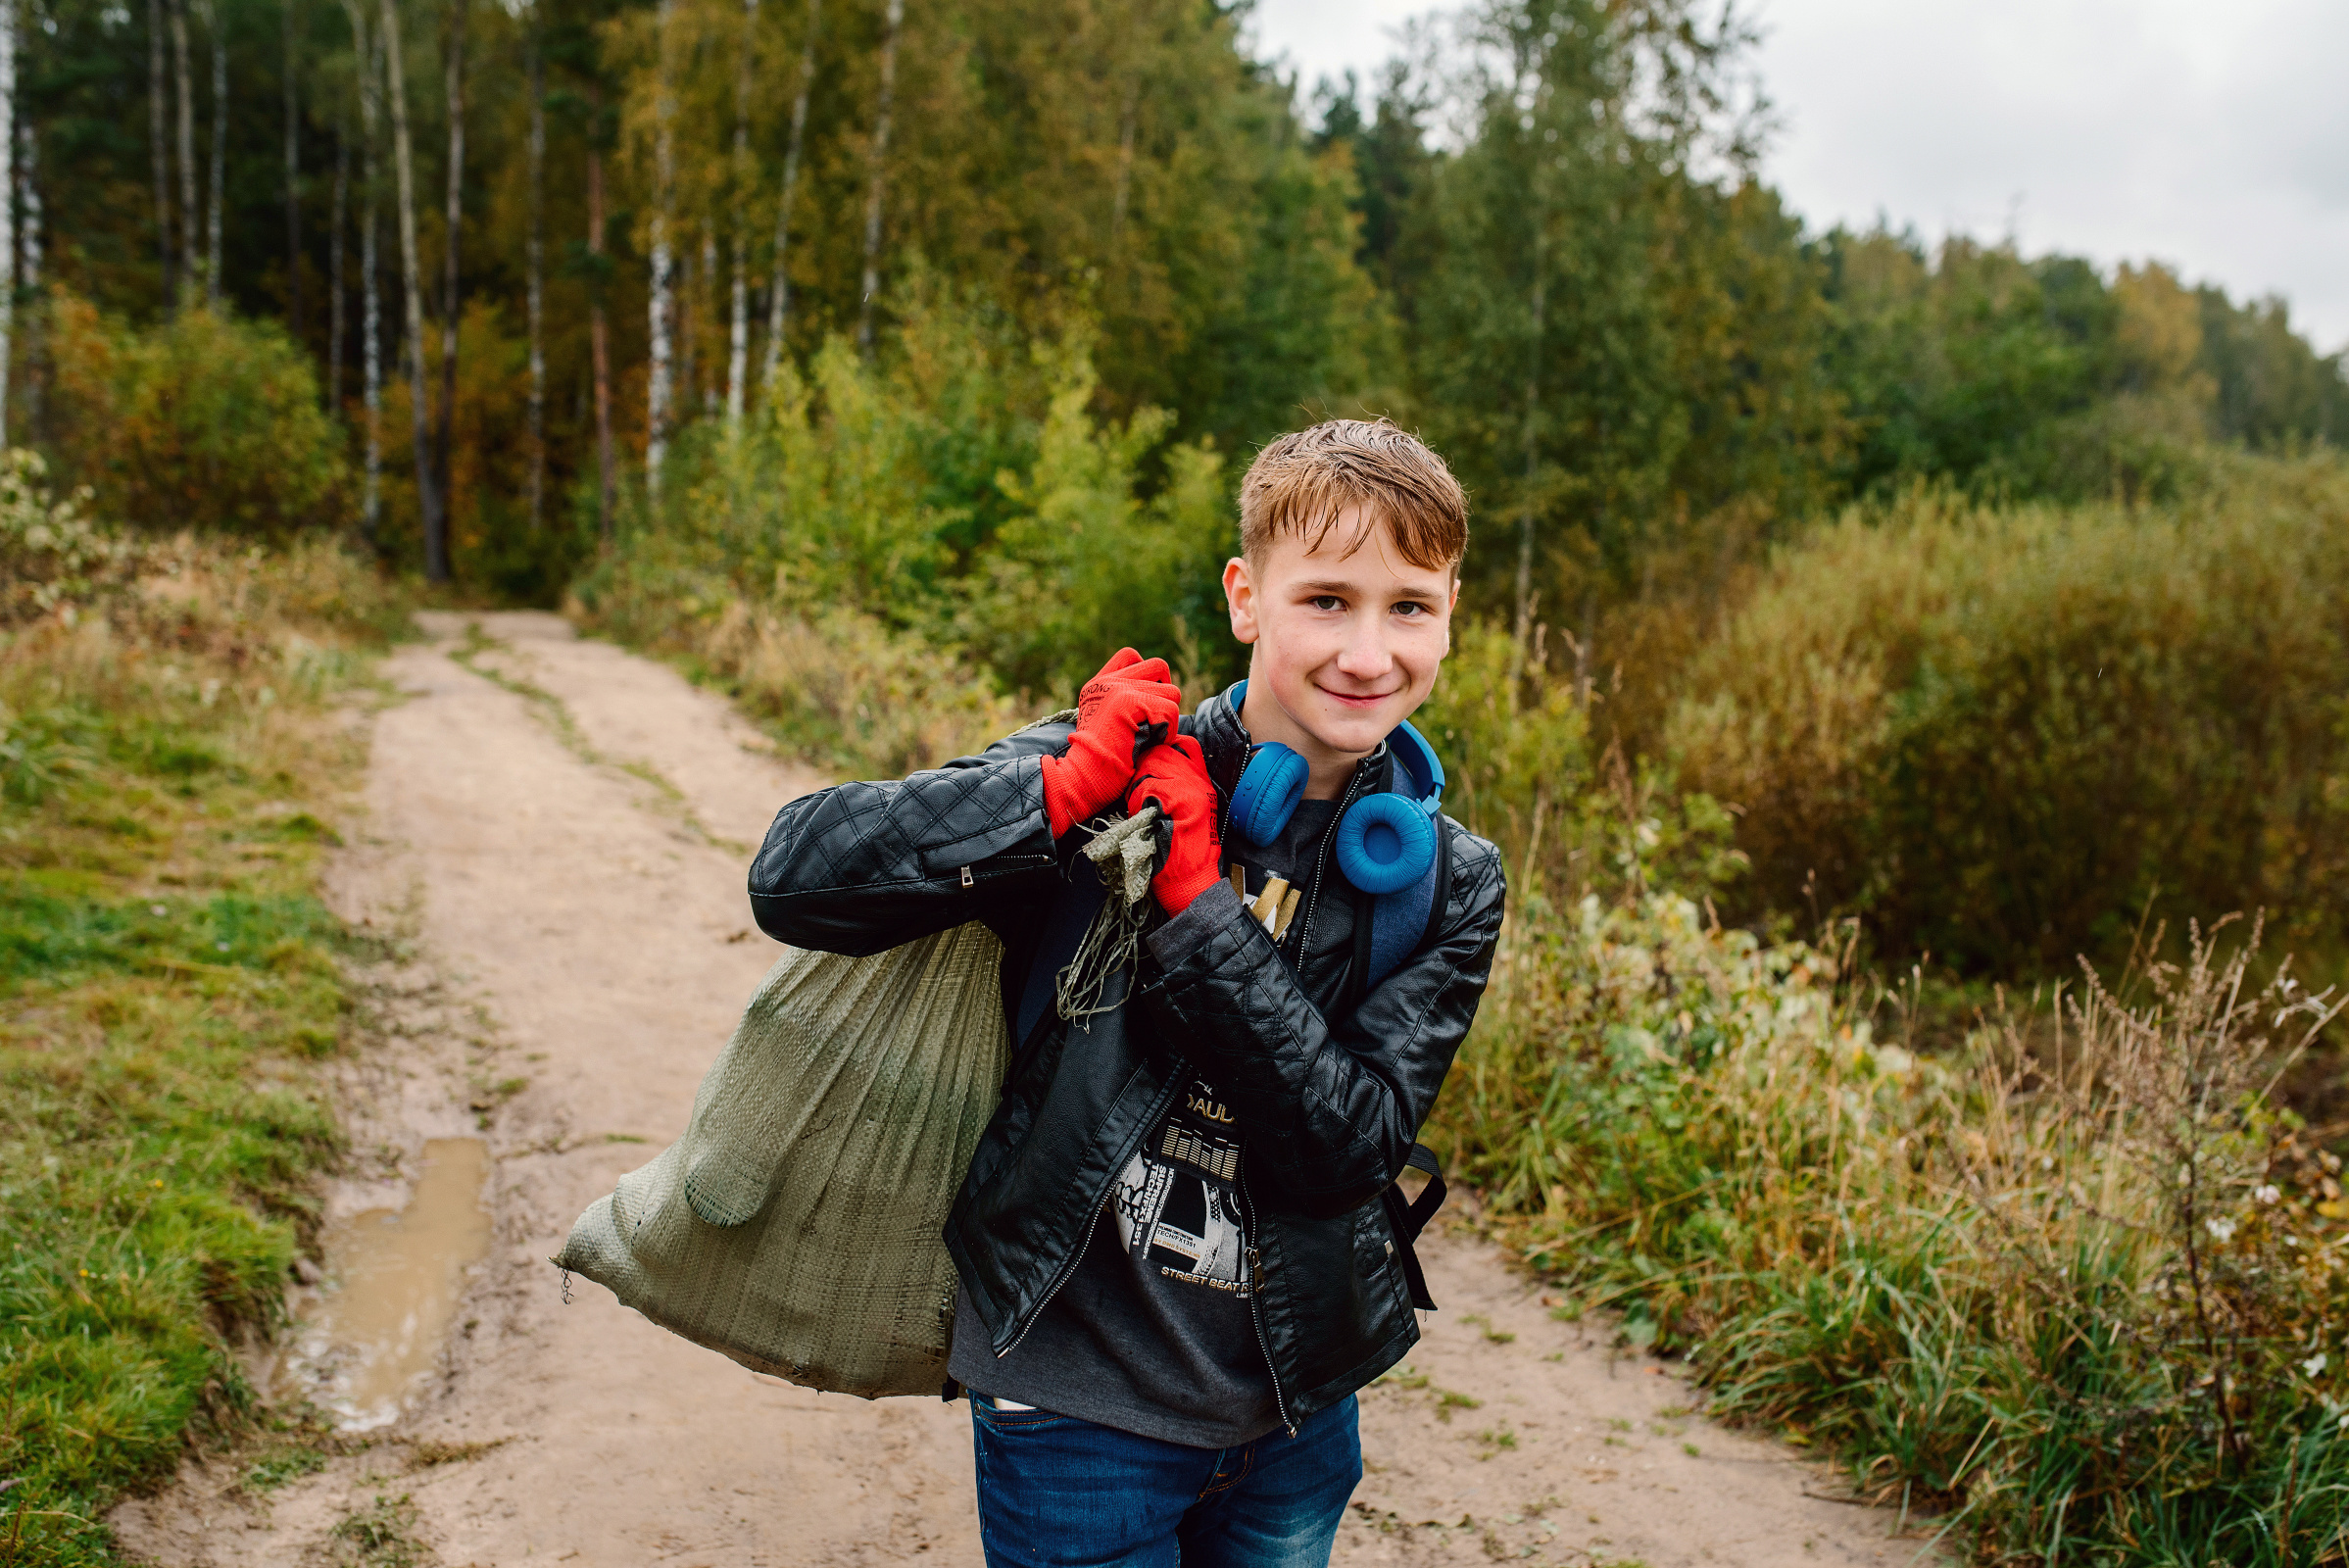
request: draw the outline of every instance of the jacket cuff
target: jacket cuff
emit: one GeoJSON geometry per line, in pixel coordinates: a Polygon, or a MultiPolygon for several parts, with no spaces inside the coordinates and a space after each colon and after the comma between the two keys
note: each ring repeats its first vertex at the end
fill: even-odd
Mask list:
{"type": "Polygon", "coordinates": [[[1197,896],[1185,909],[1145,938],[1151,956],[1163,971],[1176,970],[1186,956],[1209,942],[1235,916],[1245,917],[1245,908],[1228,880],[1220,878],[1197,896]]]}

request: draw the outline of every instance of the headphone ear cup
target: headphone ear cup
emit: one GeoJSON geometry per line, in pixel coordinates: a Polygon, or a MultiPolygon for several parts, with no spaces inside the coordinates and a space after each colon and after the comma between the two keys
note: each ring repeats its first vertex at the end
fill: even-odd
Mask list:
{"type": "Polygon", "coordinates": [[[1231,804],[1231,823],[1258,848],[1271,844],[1287,824],[1305,789],[1310,769],[1301,755],[1280,743],[1264,743],[1251,758],[1234,791],[1231,804]]]}
{"type": "Polygon", "coordinates": [[[1400,795],[1383,792],[1364,797],[1348,809],[1340,823],[1335,842],[1335,857],[1340,870],[1353,886],[1368,894],[1385,895],[1402,891],[1423,877],[1435,861],[1435,826],[1423,808],[1400,795]]]}

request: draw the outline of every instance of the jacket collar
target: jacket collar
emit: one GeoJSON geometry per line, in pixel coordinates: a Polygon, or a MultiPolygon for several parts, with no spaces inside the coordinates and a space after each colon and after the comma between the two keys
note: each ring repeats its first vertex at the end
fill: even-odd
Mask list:
{"type": "MultiPolygon", "coordinates": [[[[1228,802],[1251,755],[1252,742],[1226,690],[1207,698],[1196,710],[1191,731],[1199,741],[1208,771],[1221,797],[1228,802]]],[[[1383,742],[1357,764],[1357,777],[1366,769],[1372,770],[1359,780],[1366,789],[1392,788],[1392,761],[1388,745],[1383,742]]]]}

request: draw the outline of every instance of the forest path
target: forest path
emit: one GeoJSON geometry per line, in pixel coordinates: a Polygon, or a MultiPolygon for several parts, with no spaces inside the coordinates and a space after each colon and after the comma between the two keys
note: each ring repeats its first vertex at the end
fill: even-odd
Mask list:
{"type": "MultiPolygon", "coordinates": [[[[582,1280],[566,1306],[549,1257],[579,1211],[682,1129],[699,1079],[775,954],[748,918],[744,866],[776,807],[821,781],[787,763],[719,699],[544,613],[440,614],[386,668],[403,699],[375,717],[365,835],[338,872],[337,901],[351,917],[408,922],[453,995],[480,1011],[469,1047],[424,1039],[394,1046],[357,1116],[395,1180],[426,1139],[468,1129],[463,1107],[490,1081],[529,1079],[488,1117],[493,1243],[473,1274],[437,1374],[385,1440],[263,1494],[222,1462],[191,1467],[171,1491],[119,1509],[115,1521],[132,1560],[228,1566],[375,1561],[346,1520],[391,1520],[446,1564],[708,1565],[979,1564],[967,1412],[933,1400],[826,1397],[751,1372],[656,1328],[582,1280]]],[[[1339,1564],[1785,1565],[1911,1563],[1921,1544],[1892,1540],[1889,1514],[1825,1499],[1842,1489],[1784,1446],[1707,1425],[1672,1370],[1607,1350],[1601,1330],[1559,1323],[1488,1243],[1432,1235],[1422,1250],[1439,1311],[1407,1365],[1362,1397],[1366,1473],[1338,1544],[1339,1564]]],[[[329,1195],[338,1212],[383,1203],[381,1180],[329,1195]]]]}

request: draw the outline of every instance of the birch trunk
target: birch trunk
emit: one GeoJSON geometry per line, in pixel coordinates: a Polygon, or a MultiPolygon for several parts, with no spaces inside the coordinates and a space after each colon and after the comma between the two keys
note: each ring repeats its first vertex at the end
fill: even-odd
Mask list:
{"type": "MultiPolygon", "coordinates": [[[[614,538],[615,458],[612,434],[609,336],[600,264],[591,270],[590,335],[599,476],[599,535],[607,545],[614,538]]],[[[606,253],[603,166],[600,148],[590,141],[587,166],[588,252],[598,265],[606,253]]],[[[602,93],[595,91],[589,98],[600,122],[602,93]]]]}
{"type": "Polygon", "coordinates": [[[164,43],[166,24],[162,0],[149,0],[150,134],[158,243],[162,276],[165,314],[168,318],[175,304],[177,289],[170,193],[169,115],[164,43]]]}
{"type": "Polygon", "coordinates": [[[857,342],[860,351],[869,356],[872,350],[875,301],[879,285],[878,262],[886,190],[886,161],[891,137],[896,61],[905,0],[888,0],[881,57],[875,130],[870,153],[870,167],[864,229],[863,259],[857,342]]]}
{"type": "Polygon", "coordinates": [[[227,95],[225,39],[219,5],[212,0],[203,5],[203,15],[212,49],[211,82],[213,115],[208,188],[206,292],[208,306],[219,306],[222,282],[222,190],[225,169],[227,95]]]}
{"type": "Polygon", "coordinates": [[[464,92],[464,63],[467,0],[452,0],[445,85],[449,122],[445,224],[442,348],[442,389],[435,453],[435,470],[444,521],[453,505],[453,429],[457,399],[462,303],[460,259],[465,129],[465,102],[464,92]]]}
{"type": "Polygon", "coordinates": [[[8,445],[7,409],[11,363],[16,248],[12,222],[14,203],[8,199],[14,181],[7,166],[15,141],[15,123],[19,11],[18,0],[0,0],[0,449],[8,445]]]}
{"type": "Polygon", "coordinates": [[[377,165],[379,74],[377,60],[362,0],[344,0],[359,60],[359,91],[362,132],[361,225],[362,247],[361,307],[364,432],[362,533],[371,547],[379,538],[381,455],[380,419],[382,375],[380,289],[377,241],[378,171],[377,165]]]}
{"type": "Polygon", "coordinates": [[[296,0],[283,0],[285,210],[287,250],[288,330],[298,342],[302,337],[303,306],[299,198],[299,140],[298,39],[296,24],[296,0]]]}
{"type": "Polygon", "coordinates": [[[750,104],[755,82],[755,60],[759,0],[744,0],[744,28],[738,63],[732,178],[731,252],[727,371],[725,393],[725,429],[729,437],[738,434],[744,413],[749,340],[748,232],[745,199],[755,174],[749,148],[750,104]]]}
{"type": "Polygon", "coordinates": [[[416,237],[414,158],[409,126],[399,25],[394,0],[380,0],[387,92],[390,100],[412,412],[412,440],[421,518],[427,580],[438,583],[449,580],[445,515],[435,487],[429,436],[428,384],[425,363],[422,299],[416,237]]]}
{"type": "Polygon", "coordinates": [[[201,265],[197,233],[198,214],[195,158],[193,95],[186,18],[186,0],[168,0],[171,15],[175,81],[177,91],[176,137],[181,205],[180,255],[190,275],[186,281],[191,288],[201,265]]]}
{"type": "Polygon", "coordinates": [[[527,89],[529,96],[526,148],[527,215],[526,241],[526,314],[529,381],[528,412],[529,469],[527,485],[528,526],[535,535],[542,523],[545,472],[545,411],[546,369],[543,335],[545,100],[544,65],[535,7],[527,43],[527,89]]]}
{"type": "Polygon", "coordinates": [[[793,108],[777,216],[770,285],[766,347],[761,373],[761,386],[771,392],[779,372],[787,333],[790,296],[789,260],[790,227],[804,147],[805,130],[814,71],[820,24],[820,0],[807,0],[806,34],[803,42],[800,74],[793,108]]]}
{"type": "Polygon", "coordinates": [[[668,41],[674,0],[660,0],[656,22],[658,70],[655,145],[656,207],[651,220],[646,476],[647,497],[656,514],[660,505],[672,395],[673,360],[670,230],[673,220],[674,178],[673,117],[668,41]]]}

